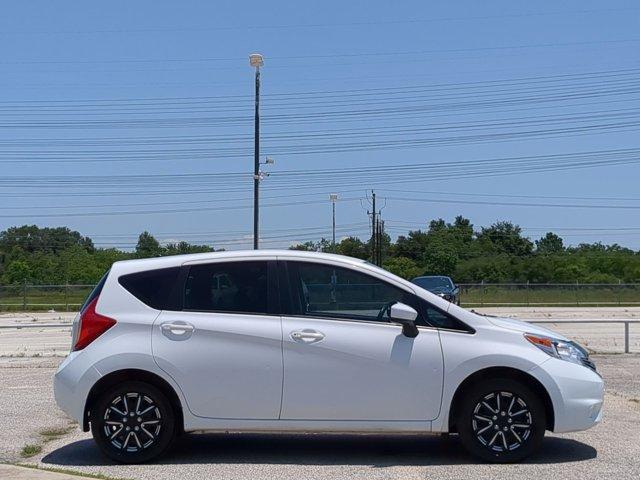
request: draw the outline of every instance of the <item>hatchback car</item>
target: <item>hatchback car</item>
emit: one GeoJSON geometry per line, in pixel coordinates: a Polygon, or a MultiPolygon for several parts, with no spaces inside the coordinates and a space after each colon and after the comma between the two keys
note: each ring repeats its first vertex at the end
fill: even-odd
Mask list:
{"type": "Polygon", "coordinates": [[[73,325],[72,351],[55,374],[55,395],[58,405],[91,434],[105,455],[121,462],[145,462],[165,452],[180,433],[193,431],[419,433],[456,432],[467,450],[488,461],[514,462],[530,454],[541,444],[545,431],[566,432],[586,429],[601,421],[604,383],[582,347],[551,331],[519,321],[482,316],[463,309],[366,261],[336,255],[291,251],[252,251],[211,253],[115,262],[87,299],[73,325]]]}
{"type": "Polygon", "coordinates": [[[446,276],[420,276],[413,279],[411,282],[441,297],[450,302],[460,305],[460,300],[459,296],[460,290],[450,277],[446,276]]]}

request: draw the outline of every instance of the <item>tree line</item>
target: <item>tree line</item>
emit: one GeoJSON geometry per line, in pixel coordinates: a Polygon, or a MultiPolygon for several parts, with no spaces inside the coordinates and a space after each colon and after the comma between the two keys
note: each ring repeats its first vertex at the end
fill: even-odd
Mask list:
{"type": "Polygon", "coordinates": [[[92,239],[66,227],[40,228],[35,225],[26,225],[18,227],[12,227],[0,233],[0,284],[13,285],[25,282],[31,284],[95,284],[115,261],[191,253],[210,252],[214,249],[205,245],[195,245],[184,242],[173,243],[163,246],[148,231],[140,234],[134,251],[129,252],[114,248],[100,248],[95,246],[92,239]]]}
{"type": "MultiPolygon", "coordinates": [[[[469,219],[459,216],[451,223],[439,219],[430,221],[425,229],[411,230],[405,235],[400,235],[394,243],[384,232],[380,244],[383,268],[408,279],[421,275],[447,275],[459,283],[576,283],[631,283],[640,281],[640,253],[616,244],[582,243],[576,246],[566,247],[561,237],[551,231],[534,241],[524,236],[519,226],[507,221],[501,221],[476,230],[469,219]]],[[[327,239],[299,244],[291,247],[300,250],[333,252],[367,260],[376,258],[371,251],[371,243],[355,237],[347,237],[334,246],[327,239]]]]}
{"type": "MultiPolygon", "coordinates": [[[[333,252],[367,260],[381,257],[383,268],[408,279],[421,275],[449,275],[458,283],[498,282],[565,283],[629,283],[640,282],[640,252],[616,244],[588,243],[567,247],[560,236],[550,231],[534,242],[525,236],[519,226],[507,221],[497,222],[487,227],[474,228],[469,219],[459,216],[451,223],[439,219],[430,221],[424,229],[412,230],[392,241],[388,234],[382,233],[378,242],[379,255],[373,255],[371,241],[352,236],[341,239],[335,246],[327,239],[296,244],[289,248],[299,250],[333,252]]],[[[130,251],[113,248],[96,247],[92,239],[66,227],[41,228],[34,225],[25,225],[0,231],[0,284],[13,285],[25,282],[36,284],[94,284],[114,261],[130,259],[215,251],[213,247],[182,242],[163,245],[147,231],[140,234],[135,249],[130,251]]]]}

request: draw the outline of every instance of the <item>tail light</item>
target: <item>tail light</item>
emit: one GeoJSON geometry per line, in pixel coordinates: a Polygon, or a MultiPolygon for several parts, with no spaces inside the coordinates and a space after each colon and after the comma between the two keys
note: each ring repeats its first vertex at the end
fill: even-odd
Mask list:
{"type": "Polygon", "coordinates": [[[72,347],[72,351],[82,350],[105,332],[116,324],[116,320],[100,314],[96,312],[96,305],[99,297],[97,296],[90,301],[80,314],[76,332],[74,332],[74,343],[72,347]]]}

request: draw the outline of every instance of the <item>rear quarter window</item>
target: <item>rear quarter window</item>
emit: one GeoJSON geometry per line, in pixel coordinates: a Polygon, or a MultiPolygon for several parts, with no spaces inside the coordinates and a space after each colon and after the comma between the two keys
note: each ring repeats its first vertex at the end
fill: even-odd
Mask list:
{"type": "Polygon", "coordinates": [[[180,267],[172,267],[170,268],[158,269],[134,273],[121,276],[118,280],[120,284],[130,293],[146,305],[159,310],[171,309],[173,296],[172,293],[179,277],[180,267]]]}
{"type": "Polygon", "coordinates": [[[103,288],[107,278],[111,270],[107,270],[107,271],[93,289],[85,300],[80,310],[81,314],[85,310],[90,303],[98,296],[99,296],[103,288]]]}

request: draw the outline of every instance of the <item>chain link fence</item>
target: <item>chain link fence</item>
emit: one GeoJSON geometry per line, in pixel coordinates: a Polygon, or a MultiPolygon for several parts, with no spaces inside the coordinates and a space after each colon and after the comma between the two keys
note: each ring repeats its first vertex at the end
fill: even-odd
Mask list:
{"type": "Polygon", "coordinates": [[[461,305],[466,307],[499,306],[579,306],[640,306],[640,283],[594,284],[568,283],[538,284],[530,283],[482,283],[478,284],[459,284],[461,305]]]}
{"type": "MultiPolygon", "coordinates": [[[[598,284],[563,283],[547,284],[521,283],[481,283],[477,284],[459,284],[461,305],[465,307],[534,306],[593,306],[640,306],[640,283],[598,284]]],[[[51,285],[32,285],[27,283],[19,285],[0,286],[0,311],[75,311],[80,307],[94,286],[73,284],[51,285]]]]}
{"type": "Polygon", "coordinates": [[[78,310],[95,285],[78,285],[74,284],[52,285],[31,285],[25,283],[21,285],[0,286],[0,311],[44,311],[48,310],[65,311],[73,311],[78,310]]]}

